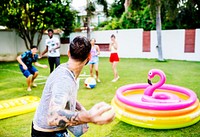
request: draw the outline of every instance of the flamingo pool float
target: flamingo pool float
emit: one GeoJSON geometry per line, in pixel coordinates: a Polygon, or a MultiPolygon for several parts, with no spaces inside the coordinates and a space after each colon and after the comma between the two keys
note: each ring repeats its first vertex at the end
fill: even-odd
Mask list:
{"type": "Polygon", "coordinates": [[[132,84],[123,86],[118,89],[115,96],[112,101],[112,105],[113,105],[116,111],[116,116],[121,120],[127,123],[137,126],[148,128],[162,129],[166,129],[179,128],[192,125],[200,120],[200,106],[199,101],[195,93],[191,90],[183,87],[167,84],[165,84],[166,78],[164,72],[158,69],[151,69],[148,74],[148,84],[132,84]],[[156,83],[152,85],[151,81],[155,76],[159,76],[160,80],[156,83]]]}

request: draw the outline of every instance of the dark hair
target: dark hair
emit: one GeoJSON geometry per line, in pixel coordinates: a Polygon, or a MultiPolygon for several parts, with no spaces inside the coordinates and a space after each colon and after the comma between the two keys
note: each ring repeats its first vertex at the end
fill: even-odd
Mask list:
{"type": "Polygon", "coordinates": [[[33,45],[32,44],[31,49],[36,48],[38,49],[39,48],[35,45],[33,45]]]}
{"type": "Polygon", "coordinates": [[[115,35],[113,34],[112,33],[111,38],[114,37],[115,39],[115,35]]]}
{"type": "Polygon", "coordinates": [[[83,61],[87,58],[89,54],[91,49],[91,45],[89,40],[85,37],[78,36],[74,38],[72,42],[71,42],[69,46],[69,50],[71,55],[71,58],[81,61],[83,61]]]}
{"type": "Polygon", "coordinates": [[[54,33],[53,29],[48,29],[48,32],[50,32],[54,33]]]}
{"type": "Polygon", "coordinates": [[[90,41],[94,40],[95,43],[96,41],[96,39],[95,38],[91,38],[90,41]]]}

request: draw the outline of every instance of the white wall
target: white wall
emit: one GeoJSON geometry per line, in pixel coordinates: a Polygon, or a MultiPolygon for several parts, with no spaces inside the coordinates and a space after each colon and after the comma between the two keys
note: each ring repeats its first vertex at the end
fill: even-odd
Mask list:
{"type": "MultiPolygon", "coordinates": [[[[119,50],[118,50],[120,58],[157,58],[158,56],[156,45],[157,45],[157,36],[156,31],[151,31],[151,35],[150,46],[151,44],[150,52],[142,52],[143,40],[143,29],[130,29],[126,30],[115,30],[99,31],[95,31],[91,33],[91,38],[95,38],[98,43],[110,43],[110,37],[113,33],[115,35],[119,45],[119,50]]],[[[164,59],[186,60],[193,61],[200,61],[200,29],[196,29],[195,42],[195,53],[184,53],[185,33],[184,28],[179,30],[162,30],[162,45],[163,55],[164,59]]],[[[3,30],[5,31],[0,31],[0,61],[11,61],[16,60],[16,55],[23,52],[27,50],[26,49],[24,42],[18,35],[16,35],[15,31],[3,30]]],[[[45,40],[48,36],[44,34],[40,43],[39,48],[39,52],[42,52],[45,48],[45,40]]],[[[61,55],[67,55],[68,48],[68,44],[62,44],[60,50],[61,55]]],[[[77,36],[87,36],[87,33],[70,33],[70,41],[77,36]]],[[[109,57],[110,52],[106,51],[102,51],[100,55],[102,57],[109,57]]],[[[59,35],[54,34],[54,36],[59,37],[59,35]]]]}
{"type": "MultiPolygon", "coordinates": [[[[25,46],[24,40],[19,37],[16,33],[15,31],[11,30],[0,30],[0,61],[12,61],[16,60],[17,55],[22,53],[23,52],[27,50],[25,46]]],[[[46,45],[45,46],[45,41],[48,36],[47,34],[44,34],[41,41],[39,45],[39,52],[41,52],[45,49],[46,45]]],[[[69,44],[61,44],[61,46],[60,51],[61,55],[67,55],[68,45],[69,44]]],[[[59,34],[54,34],[54,36],[60,38],[59,34]]],[[[35,45],[37,41],[35,37],[34,42],[35,45]]],[[[36,36],[37,38],[37,35],[36,36]]]]}
{"type": "MultiPolygon", "coordinates": [[[[127,30],[119,30],[99,31],[95,31],[91,33],[91,38],[95,38],[98,44],[99,43],[110,43],[110,37],[113,33],[115,35],[119,45],[119,50],[118,50],[120,58],[158,58],[158,54],[156,46],[157,46],[157,34],[155,30],[150,32],[151,33],[150,48],[150,52],[144,52],[142,51],[143,41],[143,29],[129,29],[127,30]]],[[[200,35],[200,29],[196,29],[195,44],[195,52],[193,53],[184,53],[185,35],[185,31],[184,29],[180,29],[178,30],[163,30],[162,33],[162,47],[163,55],[164,59],[186,60],[193,61],[200,61],[200,43],[199,39],[200,35]]],[[[70,38],[70,42],[76,36],[86,36],[86,33],[71,33],[70,38]]],[[[110,53],[106,51],[104,52],[102,51],[100,55],[100,56],[105,57],[109,57],[110,53]]]]}
{"type": "Polygon", "coordinates": [[[16,35],[15,31],[9,30],[2,30],[4,31],[0,31],[0,61],[11,61],[16,60],[17,54],[18,52],[26,50],[26,48],[24,44],[22,39],[17,35],[16,35]]]}

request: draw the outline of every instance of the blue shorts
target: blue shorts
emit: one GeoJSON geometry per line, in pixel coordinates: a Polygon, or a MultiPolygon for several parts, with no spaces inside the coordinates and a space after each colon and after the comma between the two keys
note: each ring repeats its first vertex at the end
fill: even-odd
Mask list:
{"type": "Polygon", "coordinates": [[[98,64],[99,59],[98,56],[93,56],[88,63],[89,64],[98,64]]]}
{"type": "Polygon", "coordinates": [[[33,66],[27,68],[29,69],[25,70],[23,69],[22,65],[19,65],[21,71],[26,78],[28,78],[32,73],[34,76],[35,72],[39,71],[33,66]]]}

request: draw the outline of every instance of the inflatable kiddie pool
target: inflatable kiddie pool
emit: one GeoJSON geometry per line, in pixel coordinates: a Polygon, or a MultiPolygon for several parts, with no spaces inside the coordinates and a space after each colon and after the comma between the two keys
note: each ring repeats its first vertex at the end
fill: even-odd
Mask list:
{"type": "Polygon", "coordinates": [[[141,127],[147,128],[160,129],[169,129],[180,128],[192,125],[196,123],[200,120],[200,106],[199,101],[195,93],[191,90],[186,88],[173,85],[165,84],[166,77],[163,71],[156,69],[151,69],[148,74],[148,80],[149,84],[132,84],[123,86],[118,89],[115,96],[112,101],[112,104],[116,112],[116,117],[122,121],[126,122],[126,123],[141,127]],[[159,82],[152,84],[150,80],[156,76],[157,74],[160,78],[159,82]]]}
{"type": "Polygon", "coordinates": [[[0,101],[0,119],[2,119],[14,116],[19,115],[30,112],[35,111],[37,106],[38,106],[40,100],[41,99],[35,96],[26,96],[24,97],[17,98],[6,100],[4,100],[0,101]]]}

